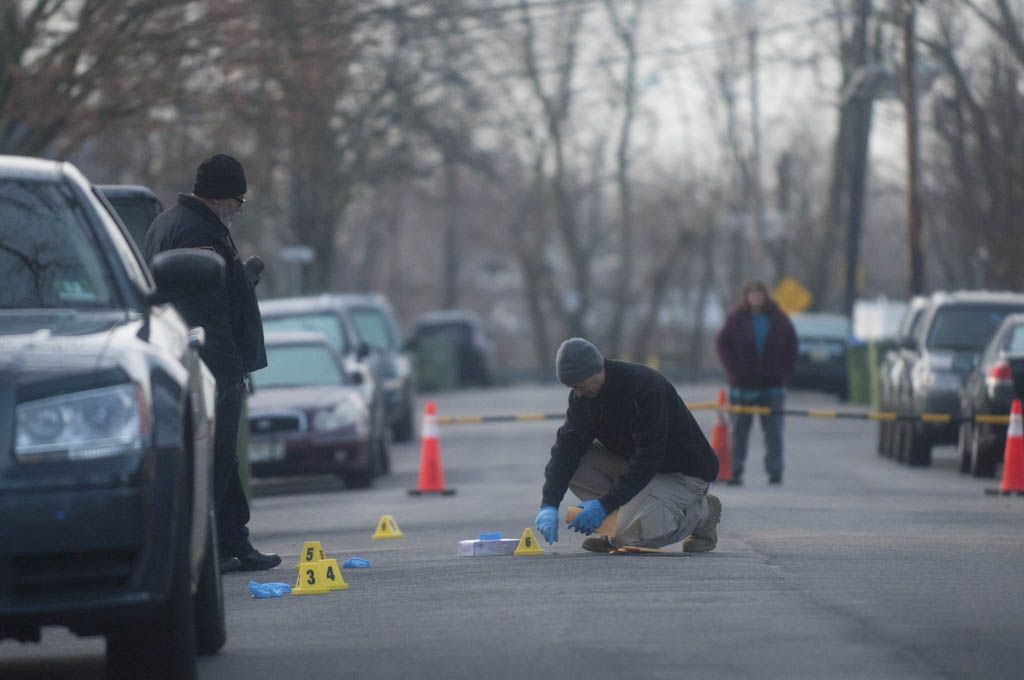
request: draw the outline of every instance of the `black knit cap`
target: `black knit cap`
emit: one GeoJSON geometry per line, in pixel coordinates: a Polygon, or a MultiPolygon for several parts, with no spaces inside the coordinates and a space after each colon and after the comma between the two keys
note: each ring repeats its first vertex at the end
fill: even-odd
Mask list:
{"type": "Polygon", "coordinates": [[[236,159],[225,154],[217,154],[204,160],[198,167],[193,192],[196,196],[212,199],[242,197],[247,191],[247,185],[244,171],[240,162],[236,159]]]}
{"type": "Polygon", "coordinates": [[[583,338],[573,337],[563,342],[556,353],[556,376],[562,384],[570,387],[586,379],[599,372],[604,366],[604,358],[593,344],[583,338]]]}

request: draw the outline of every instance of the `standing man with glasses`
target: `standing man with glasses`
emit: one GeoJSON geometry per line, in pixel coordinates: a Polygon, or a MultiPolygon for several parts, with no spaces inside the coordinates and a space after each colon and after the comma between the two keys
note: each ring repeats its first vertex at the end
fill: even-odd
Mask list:
{"type": "Polygon", "coordinates": [[[214,486],[221,571],[255,571],[273,568],[282,562],[278,555],[259,553],[248,539],[249,507],[239,475],[236,451],[238,427],[245,395],[245,375],[267,365],[260,314],[255,291],[262,265],[252,268],[241,261],[229,230],[236,215],[243,210],[247,185],[242,165],[232,156],[217,154],[203,161],[198,168],[192,194],[178,194],[176,203],[156,218],[147,231],[144,251],[149,263],[158,252],[180,248],[201,248],[221,255],[226,265],[224,282],[212,290],[174,302],[188,325],[203,327],[207,339],[199,354],[217,381],[216,425],[214,449],[214,486]]]}

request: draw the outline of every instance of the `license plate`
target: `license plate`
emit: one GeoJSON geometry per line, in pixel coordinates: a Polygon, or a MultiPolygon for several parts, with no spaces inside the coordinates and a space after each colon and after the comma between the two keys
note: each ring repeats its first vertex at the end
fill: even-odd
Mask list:
{"type": "Polygon", "coordinates": [[[810,351],[809,355],[812,360],[816,362],[824,362],[828,360],[830,355],[829,350],[822,348],[815,348],[810,351]]]}
{"type": "Polygon", "coordinates": [[[252,462],[264,462],[282,460],[285,456],[285,442],[280,440],[269,440],[265,441],[250,441],[249,446],[249,460],[252,462]]]}

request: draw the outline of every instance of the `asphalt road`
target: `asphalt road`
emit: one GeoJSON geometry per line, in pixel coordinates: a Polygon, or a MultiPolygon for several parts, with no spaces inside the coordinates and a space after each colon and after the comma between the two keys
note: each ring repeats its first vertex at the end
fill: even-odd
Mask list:
{"type": "MultiPolygon", "coordinates": [[[[931,469],[907,469],[874,453],[874,423],[793,418],[786,422],[786,476],[782,487],[768,487],[761,465],[760,427],[755,427],[744,487],[713,486],[724,506],[718,549],[708,554],[647,557],[598,555],[580,550],[580,537],[561,529],[559,542],[536,557],[457,557],[457,541],[494,531],[518,538],[537,513],[543,470],[557,422],[441,426],[444,477],[456,496],[413,498],[405,493],[416,484],[420,443],[394,447],[393,474],[363,491],[345,490],[332,479],[261,483],[251,526],[257,547],[284,555],[286,565],[268,573],[225,575],[230,641],[219,655],[201,660],[201,678],[511,678],[561,676],[577,678],[1024,678],[1024,498],[987,497],[982,490],[994,483],[958,475],[952,447],[936,448],[931,469]],[[330,558],[364,557],[372,567],[343,570],[350,590],[319,596],[252,599],[248,580],[293,582],[300,549],[306,540],[320,540],[330,558]],[[374,541],[371,537],[382,514],[392,514],[406,538],[374,541]]],[[[104,643],[52,629],[40,645],[0,642],[0,678],[101,678],[104,643]]],[[[566,391],[550,385],[437,394],[439,415],[560,411],[566,391]]],[[[789,407],[828,408],[832,399],[811,393],[792,393],[789,407]]],[[[686,401],[713,401],[717,385],[682,386],[686,401]]],[[[699,411],[698,419],[710,435],[713,414],[699,411]]]]}

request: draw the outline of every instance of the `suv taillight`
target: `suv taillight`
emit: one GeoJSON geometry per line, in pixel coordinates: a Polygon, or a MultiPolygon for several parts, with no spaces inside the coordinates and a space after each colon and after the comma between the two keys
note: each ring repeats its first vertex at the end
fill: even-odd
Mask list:
{"type": "Polygon", "coordinates": [[[994,365],[987,375],[987,382],[991,381],[1006,382],[1012,381],[1013,378],[1009,363],[1007,362],[1001,362],[994,365]]]}

